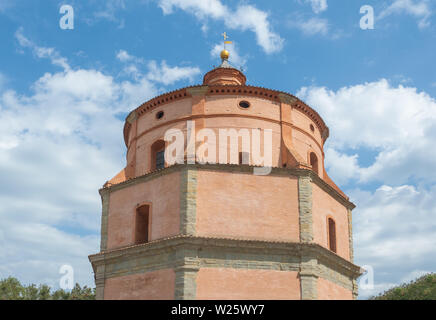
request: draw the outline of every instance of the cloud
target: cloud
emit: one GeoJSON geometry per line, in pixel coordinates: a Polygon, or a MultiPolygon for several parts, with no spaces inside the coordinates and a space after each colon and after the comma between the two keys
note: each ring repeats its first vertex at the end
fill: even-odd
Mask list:
{"type": "Polygon", "coordinates": [[[329,126],[331,135],[325,147],[326,163],[327,170],[335,181],[348,186],[348,194],[357,207],[353,212],[353,227],[356,265],[370,265],[374,270],[375,285],[373,289],[360,288],[360,298],[367,298],[390,288],[427,271],[435,271],[436,241],[436,184],[436,168],[434,144],[436,140],[436,101],[431,96],[412,87],[392,86],[386,79],[375,82],[341,88],[335,91],[320,87],[303,88],[296,94],[317,110],[329,126]],[[365,167],[360,161],[373,153],[365,167]],[[368,191],[368,183],[371,183],[371,191],[368,191]]]}
{"type": "Polygon", "coordinates": [[[327,158],[327,165],[333,169],[332,176],[342,180],[353,179],[362,182],[380,182],[397,185],[407,183],[412,180],[430,183],[436,180],[436,150],[433,146],[436,139],[436,100],[424,92],[418,92],[417,88],[400,86],[392,87],[386,79],[380,81],[342,88],[334,91],[321,87],[303,88],[298,92],[299,96],[319,111],[331,129],[331,136],[326,147],[328,154],[335,158],[345,161],[346,167],[336,166],[327,158]],[[356,164],[356,157],[348,155],[355,152],[362,148],[375,152],[374,160],[368,167],[361,167],[356,164]]]}
{"type": "MultiPolygon", "coordinates": [[[[98,252],[101,205],[98,189],[125,165],[125,150],[122,133],[123,121],[119,117],[160,92],[155,86],[189,78],[193,73],[188,68],[170,67],[164,62],[156,63],[146,70],[153,73],[153,77],[146,74],[137,79],[121,80],[93,69],[73,68],[55,49],[40,47],[24,36],[21,29],[15,34],[19,44],[24,48],[29,48],[38,59],[49,59],[53,65],[63,67],[58,72],[46,73],[33,83],[28,94],[20,94],[13,90],[0,90],[0,174],[2,181],[0,188],[0,262],[0,278],[15,276],[26,283],[46,283],[57,287],[60,278],[59,269],[65,263],[74,267],[76,282],[94,286],[92,270],[86,255],[98,252]]],[[[137,61],[125,51],[118,55],[121,60],[137,61]]]]}
{"type": "Polygon", "coordinates": [[[348,183],[350,179],[357,175],[361,169],[358,163],[358,154],[349,155],[339,152],[333,148],[328,147],[325,151],[325,165],[328,169],[330,175],[334,177],[335,183],[342,185],[348,183]]]}
{"type": "Polygon", "coordinates": [[[284,41],[278,34],[273,31],[268,19],[269,17],[267,13],[251,5],[239,5],[236,10],[232,10],[218,0],[159,0],[159,5],[165,15],[174,13],[174,9],[177,8],[192,14],[204,23],[207,19],[222,20],[229,29],[236,29],[244,31],[249,30],[255,33],[258,45],[262,47],[264,51],[268,54],[280,51],[282,49],[284,41]]]}
{"type": "Polygon", "coordinates": [[[304,35],[311,36],[318,34],[325,35],[327,35],[329,30],[329,24],[327,19],[315,18],[311,18],[307,20],[301,19],[300,17],[300,19],[289,21],[288,25],[292,27],[297,28],[302,31],[304,35]]]}
{"type": "Polygon", "coordinates": [[[199,67],[181,67],[177,66],[173,67],[169,66],[166,61],[162,61],[159,65],[156,61],[152,60],[147,62],[142,59],[129,54],[126,50],[120,50],[116,55],[117,59],[126,64],[124,68],[124,74],[133,76],[136,79],[146,79],[157,83],[161,83],[165,85],[169,85],[182,80],[189,80],[191,83],[197,75],[201,73],[199,67]],[[142,71],[145,67],[148,71],[142,71]]]}
{"type": "Polygon", "coordinates": [[[120,50],[116,55],[117,59],[118,59],[122,62],[129,62],[133,61],[138,62],[138,59],[135,57],[130,55],[127,51],[123,50],[120,50]]]}
{"type": "Polygon", "coordinates": [[[374,270],[375,289],[371,290],[360,289],[360,298],[365,298],[383,291],[393,286],[413,279],[426,272],[435,272],[436,243],[436,185],[429,189],[417,188],[410,185],[405,185],[394,187],[384,185],[373,192],[364,191],[357,189],[350,192],[351,199],[359,205],[353,212],[353,221],[354,241],[356,257],[355,262],[360,265],[370,265],[374,270]]]}
{"type": "Polygon", "coordinates": [[[169,85],[182,79],[187,79],[192,82],[195,76],[196,76],[200,73],[200,69],[197,67],[169,67],[165,61],[161,62],[160,67],[156,61],[150,61],[148,65],[149,71],[147,75],[147,79],[157,82],[161,83],[165,85],[169,85]]]}
{"type": "Polygon", "coordinates": [[[318,14],[326,10],[327,10],[328,7],[327,0],[305,0],[305,2],[310,3],[314,12],[318,14]]]}
{"type": "Polygon", "coordinates": [[[51,74],[47,73],[34,84],[34,95],[22,96],[10,90],[0,95],[0,174],[3,183],[0,187],[1,216],[0,233],[1,259],[0,277],[17,276],[24,281],[56,283],[60,276],[58,270],[62,264],[70,264],[76,269],[76,279],[91,285],[92,271],[88,265],[86,255],[98,250],[98,236],[100,203],[97,191],[111,174],[115,174],[122,164],[122,139],[118,136],[122,129],[122,122],[116,118],[119,86],[110,77],[93,70],[68,71],[51,74]],[[84,235],[77,235],[69,230],[79,230],[84,235]]]}
{"type": "Polygon", "coordinates": [[[31,41],[23,35],[23,28],[19,28],[15,34],[15,36],[21,46],[25,48],[30,48],[33,52],[38,58],[47,58],[51,60],[52,64],[61,67],[65,70],[69,70],[71,68],[68,64],[67,59],[64,58],[53,48],[40,47],[36,45],[31,41]]]}
{"type": "MultiPolygon", "coordinates": [[[[226,45],[227,49],[230,53],[229,61],[236,68],[245,66],[247,62],[247,57],[245,56],[240,56],[238,47],[234,41],[232,44],[230,44],[226,45]]],[[[216,61],[218,59],[220,59],[220,54],[223,49],[223,45],[222,43],[218,43],[216,44],[215,44],[210,53],[212,58],[216,61]]]]}
{"type": "Polygon", "coordinates": [[[378,17],[378,19],[382,19],[391,15],[396,14],[408,14],[418,19],[418,26],[422,29],[428,27],[430,24],[429,18],[432,13],[427,0],[395,0],[392,4],[382,11],[378,17]]]}
{"type": "Polygon", "coordinates": [[[94,16],[99,19],[103,19],[114,22],[119,24],[118,28],[124,28],[125,23],[123,19],[119,19],[115,14],[126,8],[126,1],[124,0],[107,0],[105,1],[104,2],[104,8],[94,13],[94,16]]]}

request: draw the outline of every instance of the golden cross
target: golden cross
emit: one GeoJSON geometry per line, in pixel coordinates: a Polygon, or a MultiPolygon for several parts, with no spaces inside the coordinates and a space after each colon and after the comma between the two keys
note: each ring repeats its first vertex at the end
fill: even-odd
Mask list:
{"type": "Polygon", "coordinates": [[[225,31],[222,35],[224,39],[224,50],[226,50],[226,44],[230,44],[233,42],[231,41],[227,41],[227,40],[229,37],[225,31]]]}

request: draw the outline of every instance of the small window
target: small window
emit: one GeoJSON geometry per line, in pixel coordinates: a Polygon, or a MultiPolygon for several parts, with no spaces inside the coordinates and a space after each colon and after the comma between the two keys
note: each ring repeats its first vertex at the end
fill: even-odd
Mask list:
{"type": "Polygon", "coordinates": [[[336,229],[335,222],[332,218],[328,218],[328,245],[330,250],[336,253],[337,252],[336,241],[336,229]]]}
{"type": "Polygon", "coordinates": [[[157,140],[151,147],[151,165],[150,170],[156,170],[163,169],[165,166],[165,141],[161,140],[157,140]]]}
{"type": "Polygon", "coordinates": [[[241,101],[240,103],[239,101],[239,106],[244,109],[248,109],[250,107],[250,103],[247,101],[241,101]]]}
{"type": "Polygon", "coordinates": [[[318,163],[318,159],[315,153],[313,152],[311,152],[310,155],[310,164],[312,168],[313,171],[317,174],[319,174],[318,163]]]}
{"type": "Polygon", "coordinates": [[[156,169],[163,169],[165,166],[165,159],[164,154],[165,156],[165,151],[163,150],[156,153],[156,169]]]}
{"type": "Polygon", "coordinates": [[[164,112],[163,111],[159,111],[156,115],[156,119],[160,120],[161,119],[163,118],[164,114],[164,112]]]}
{"type": "Polygon", "coordinates": [[[310,123],[310,130],[313,132],[315,132],[315,128],[312,123],[311,125],[310,123]]]}
{"type": "Polygon", "coordinates": [[[150,207],[149,205],[145,205],[140,207],[136,209],[135,231],[135,244],[141,244],[149,242],[149,231],[150,211],[150,207]]]}

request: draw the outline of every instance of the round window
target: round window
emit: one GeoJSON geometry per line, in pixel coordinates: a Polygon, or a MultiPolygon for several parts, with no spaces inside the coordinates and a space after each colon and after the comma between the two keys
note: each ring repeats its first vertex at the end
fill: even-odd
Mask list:
{"type": "Polygon", "coordinates": [[[239,106],[242,108],[246,109],[250,107],[250,103],[247,101],[241,101],[240,103],[239,101],[239,106]]]}
{"type": "Polygon", "coordinates": [[[158,120],[163,118],[164,114],[164,112],[163,111],[159,111],[156,115],[156,119],[158,119],[158,120]]]}
{"type": "Polygon", "coordinates": [[[313,124],[310,125],[310,129],[313,133],[315,130],[315,129],[313,125],[313,124]]]}

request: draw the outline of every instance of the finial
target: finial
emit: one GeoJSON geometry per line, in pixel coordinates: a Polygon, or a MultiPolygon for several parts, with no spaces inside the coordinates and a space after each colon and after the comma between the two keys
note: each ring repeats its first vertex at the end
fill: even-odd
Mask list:
{"type": "Polygon", "coordinates": [[[226,44],[230,44],[233,42],[231,41],[227,41],[228,37],[229,38],[226,32],[225,31],[222,35],[224,39],[224,48],[220,55],[223,61],[228,60],[229,56],[229,52],[226,49],[226,44]]]}

